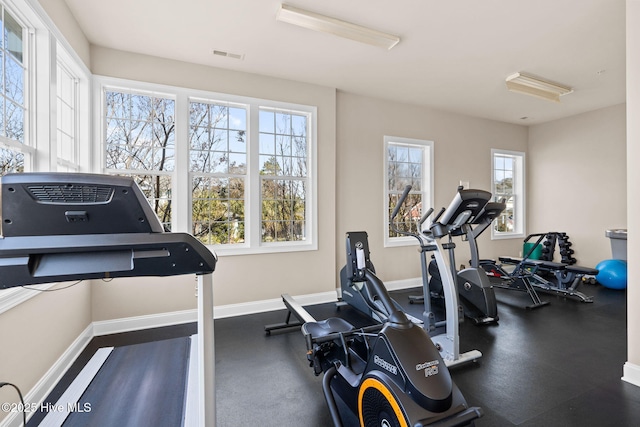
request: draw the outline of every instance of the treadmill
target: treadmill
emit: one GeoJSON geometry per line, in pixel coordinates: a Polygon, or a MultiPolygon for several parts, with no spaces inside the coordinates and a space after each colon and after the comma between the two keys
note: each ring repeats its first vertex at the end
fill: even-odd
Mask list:
{"type": "Polygon", "coordinates": [[[213,274],[217,261],[217,256],[190,234],[165,232],[161,224],[138,185],[129,177],[92,174],[64,173],[17,173],[1,177],[0,290],[18,286],[90,279],[108,279],[121,277],[162,276],[196,274],[198,281],[198,366],[199,426],[215,426],[213,294],[213,274]]]}

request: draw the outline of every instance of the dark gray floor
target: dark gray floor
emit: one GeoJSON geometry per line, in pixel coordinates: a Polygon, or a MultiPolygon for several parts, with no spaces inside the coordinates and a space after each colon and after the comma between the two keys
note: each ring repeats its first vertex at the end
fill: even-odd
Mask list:
{"type": "MultiPolygon", "coordinates": [[[[529,303],[525,294],[496,289],[499,305],[500,325],[480,327],[467,322],[461,325],[461,351],[479,349],[484,355],[478,362],[451,370],[454,379],[470,405],[483,407],[485,416],[476,422],[476,426],[640,426],[640,389],[620,380],[626,358],[626,293],[588,285],[581,288],[584,293],[595,296],[595,303],[588,304],[542,294],[551,304],[532,311],[521,308],[529,303]]],[[[221,427],[258,426],[290,426],[323,427],[332,425],[321,389],[321,377],[315,377],[306,360],[304,339],[299,331],[264,335],[264,325],[284,321],[285,310],[273,312],[215,320],[217,421],[221,427]]],[[[110,345],[122,345],[191,335],[196,325],[184,326],[95,338],[68,375],[70,379],[97,347],[110,345]]],[[[307,308],[318,319],[338,314],[357,324],[358,316],[345,307],[338,313],[332,303],[307,308]]],[[[417,291],[394,292],[395,299],[402,301],[417,291]]],[[[415,315],[421,314],[420,306],[406,306],[415,315]]],[[[35,416],[29,426],[37,425],[35,416]]]]}
{"type": "MultiPolygon", "coordinates": [[[[504,290],[496,290],[499,303],[500,325],[480,327],[467,322],[461,325],[461,352],[477,348],[484,354],[482,359],[470,365],[451,369],[453,378],[471,405],[482,406],[485,416],[476,422],[476,426],[640,426],[640,388],[621,381],[622,367],[626,360],[626,293],[597,286],[584,285],[583,292],[595,296],[595,303],[588,304],[541,293],[542,300],[549,300],[551,304],[531,311],[521,308],[529,303],[526,294],[504,290]]],[[[322,427],[332,425],[321,391],[321,378],[314,376],[306,361],[304,340],[299,332],[264,336],[262,325],[282,321],[285,312],[274,312],[216,321],[217,420],[221,426],[296,426],[322,427]]],[[[333,304],[309,308],[313,315],[320,319],[335,314],[333,304]]],[[[401,302],[410,292],[395,292],[394,297],[401,302]]],[[[420,307],[410,307],[417,316],[420,307]]]]}

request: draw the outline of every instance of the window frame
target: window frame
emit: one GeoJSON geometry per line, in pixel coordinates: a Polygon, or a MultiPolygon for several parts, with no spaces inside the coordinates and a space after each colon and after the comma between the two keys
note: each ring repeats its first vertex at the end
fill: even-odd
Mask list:
{"type": "MultiPolygon", "coordinates": [[[[250,123],[249,113],[250,109],[248,104],[235,102],[223,101],[216,99],[195,97],[191,96],[189,99],[189,112],[191,112],[191,107],[192,103],[205,104],[212,106],[240,109],[245,110],[245,140],[246,146],[245,159],[246,163],[245,168],[245,173],[241,174],[228,172],[213,172],[193,171],[191,164],[191,143],[192,133],[191,118],[189,115],[189,123],[187,147],[187,154],[189,158],[189,187],[193,188],[193,182],[196,177],[212,179],[242,179],[244,182],[244,192],[243,196],[244,212],[245,236],[243,243],[236,243],[228,246],[240,249],[248,249],[250,245],[246,236],[249,232],[246,225],[248,221],[247,216],[247,192],[249,188],[249,156],[250,134],[249,129],[250,123]]],[[[193,232],[193,189],[189,198],[190,202],[188,212],[189,216],[188,221],[190,232],[193,232]]],[[[215,248],[216,254],[220,249],[227,248],[226,244],[211,245],[203,242],[207,246],[215,248]]],[[[213,131],[222,129],[231,130],[228,126],[224,128],[213,127],[208,130],[213,131]]]]}
{"type": "Polygon", "coordinates": [[[94,157],[95,170],[104,171],[105,159],[104,142],[105,116],[103,95],[105,86],[114,90],[154,93],[166,97],[175,97],[175,166],[172,177],[172,231],[191,233],[192,227],[192,194],[185,190],[189,188],[193,174],[190,170],[189,161],[189,107],[191,100],[248,105],[247,130],[248,155],[245,194],[245,243],[230,245],[206,245],[219,256],[244,255],[266,253],[279,253],[318,250],[317,167],[317,107],[313,106],[179,87],[110,77],[106,76],[93,75],[94,107],[94,148],[97,153],[94,157]],[[252,168],[257,168],[259,164],[259,129],[258,125],[259,111],[261,107],[266,108],[304,113],[309,115],[307,134],[308,141],[307,210],[306,215],[307,239],[303,241],[271,242],[260,242],[261,205],[260,177],[259,171],[251,172],[252,168]]]}
{"type": "Polygon", "coordinates": [[[79,139],[80,129],[81,85],[73,66],[62,50],[58,47],[56,60],[57,68],[56,74],[57,79],[56,92],[56,98],[57,106],[56,113],[57,117],[56,124],[56,153],[51,153],[56,156],[57,170],[65,167],[68,171],[77,172],[80,170],[80,156],[79,139]],[[60,82],[62,78],[60,75],[61,70],[69,78],[70,86],[70,98],[68,103],[61,94],[60,82]],[[59,153],[62,142],[58,137],[62,134],[67,135],[70,139],[70,143],[68,148],[71,153],[71,158],[66,158],[59,156],[59,153]],[[60,105],[68,105],[70,112],[70,127],[60,126],[62,121],[60,105]]]}
{"type": "MultiPolygon", "coordinates": [[[[423,148],[422,164],[427,168],[422,176],[422,191],[420,191],[422,198],[422,207],[420,215],[424,213],[423,209],[426,201],[428,204],[427,209],[434,206],[434,151],[435,145],[434,141],[384,135],[383,140],[383,146],[384,150],[383,155],[383,186],[384,190],[383,201],[383,225],[384,247],[392,247],[409,246],[415,244],[415,239],[409,236],[389,237],[389,224],[390,216],[389,211],[394,207],[389,207],[388,203],[391,192],[389,189],[389,161],[388,154],[389,146],[393,144],[409,146],[418,146],[423,148]]],[[[392,193],[402,194],[402,189],[392,193]]]]}
{"type": "Polygon", "coordinates": [[[526,174],[526,156],[525,152],[499,149],[491,149],[491,190],[493,194],[494,200],[498,201],[501,195],[496,194],[495,167],[496,156],[511,157],[514,161],[513,192],[514,202],[514,231],[510,232],[500,232],[495,230],[495,223],[497,219],[491,224],[491,240],[511,239],[516,238],[520,239],[525,237],[526,229],[526,184],[525,180],[526,174]]]}
{"type": "MultiPolygon", "coordinates": [[[[177,188],[174,182],[176,177],[175,157],[173,170],[151,169],[121,169],[107,168],[106,161],[106,135],[108,118],[106,116],[105,105],[106,93],[110,91],[132,95],[143,96],[158,99],[171,100],[174,104],[174,128],[175,126],[175,112],[177,103],[174,94],[166,93],[159,91],[150,91],[143,89],[105,85],[101,85],[99,95],[95,97],[100,99],[100,125],[96,127],[100,128],[100,143],[99,152],[101,153],[100,166],[100,172],[111,174],[119,174],[127,176],[156,177],[168,177],[171,183],[168,192],[168,198],[171,209],[171,221],[167,223],[170,230],[175,230],[175,216],[173,212],[174,204],[172,195],[176,193],[177,188]]],[[[176,132],[175,129],[173,133],[174,143],[173,149],[175,156],[176,147],[176,132]]],[[[161,194],[159,198],[153,200],[160,201],[164,199],[161,194]]],[[[130,120],[127,118],[120,118],[124,120],[130,120]]],[[[160,217],[161,222],[165,225],[160,217]]],[[[151,200],[147,199],[151,204],[151,200]]]]}
{"type": "MultiPolygon", "coordinates": [[[[279,107],[271,103],[263,102],[257,108],[258,117],[261,110],[272,110],[275,114],[282,113],[301,115],[306,116],[307,126],[306,132],[307,144],[307,176],[303,179],[290,175],[275,176],[269,175],[270,176],[261,175],[259,169],[255,174],[260,182],[257,184],[257,188],[262,188],[262,182],[264,179],[273,180],[293,180],[304,181],[306,189],[305,194],[305,236],[310,236],[312,241],[302,240],[297,240],[278,242],[263,242],[259,235],[252,236],[252,244],[258,244],[265,248],[274,248],[271,250],[277,250],[277,248],[290,246],[292,248],[309,246],[317,248],[317,242],[315,229],[317,229],[317,219],[312,221],[311,218],[318,218],[315,214],[311,215],[311,209],[316,209],[315,197],[311,198],[306,197],[309,188],[313,188],[312,194],[316,194],[316,186],[315,171],[316,169],[315,130],[312,135],[312,128],[316,121],[314,114],[315,108],[310,109],[305,106],[298,106],[282,104],[279,107]]],[[[259,126],[256,133],[252,136],[258,140],[257,144],[254,147],[259,167],[259,160],[260,152],[259,147],[260,129],[259,126]]],[[[263,206],[263,193],[261,189],[259,193],[260,198],[258,206],[263,206]]],[[[262,227],[263,220],[261,216],[260,223],[262,227]]],[[[262,214],[261,208],[259,214],[262,214]]]]}
{"type": "MultiPolygon", "coordinates": [[[[22,28],[23,54],[21,66],[24,70],[23,75],[23,113],[23,138],[22,142],[0,134],[0,148],[22,154],[23,158],[23,171],[29,171],[33,170],[34,158],[36,154],[36,147],[32,144],[33,138],[32,116],[34,113],[31,108],[35,91],[35,87],[38,81],[35,70],[35,50],[34,27],[24,16],[24,9],[16,5],[8,4],[4,1],[0,3],[0,15],[5,9],[22,28]]],[[[5,67],[3,62],[0,75],[0,81],[4,81],[5,76],[4,73],[5,67]]],[[[0,116],[4,122],[4,109],[1,109],[0,116]]],[[[0,55],[0,59],[4,60],[4,55],[0,55]]],[[[5,95],[1,95],[2,99],[6,99],[5,95]]]]}
{"type": "MultiPolygon", "coordinates": [[[[38,2],[28,0],[24,2],[4,1],[0,2],[23,28],[24,50],[23,54],[24,80],[24,138],[22,142],[0,136],[0,146],[24,154],[24,171],[55,171],[57,167],[57,148],[56,144],[57,116],[56,94],[57,96],[56,65],[57,59],[64,58],[66,64],[73,72],[78,80],[78,120],[76,128],[78,141],[89,141],[91,133],[91,72],[70,45],[38,2]]],[[[41,293],[36,289],[47,290],[58,283],[41,284],[29,288],[17,287],[3,290],[0,294],[0,314],[41,293]]],[[[94,170],[89,144],[77,146],[77,158],[81,171],[86,172],[94,170]]]]}

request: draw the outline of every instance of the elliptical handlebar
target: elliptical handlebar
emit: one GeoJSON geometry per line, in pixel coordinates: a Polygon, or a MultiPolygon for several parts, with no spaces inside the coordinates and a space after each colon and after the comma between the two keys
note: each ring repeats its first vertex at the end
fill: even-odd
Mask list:
{"type": "Polygon", "coordinates": [[[438,213],[433,220],[433,222],[437,222],[442,215],[446,210],[445,206],[444,208],[443,206],[440,211],[438,213]]]}
{"type": "Polygon", "coordinates": [[[393,220],[397,215],[401,207],[406,199],[412,188],[412,186],[410,185],[406,185],[408,186],[405,186],[404,190],[391,216],[391,221],[393,224],[393,220]]]}
{"type": "Polygon", "coordinates": [[[433,208],[429,208],[424,214],[421,218],[419,222],[419,225],[422,226],[422,225],[426,220],[433,212],[434,211],[433,208]]]}
{"type": "MultiPolygon", "coordinates": [[[[414,233],[410,231],[400,230],[397,226],[394,220],[409,194],[412,188],[412,185],[406,185],[401,196],[390,217],[390,225],[393,231],[399,234],[416,238],[422,246],[422,241],[419,233],[414,233]]],[[[429,208],[422,216],[419,221],[419,228],[433,212],[433,208],[429,208]]],[[[442,215],[441,211],[438,215],[442,215]]]]}

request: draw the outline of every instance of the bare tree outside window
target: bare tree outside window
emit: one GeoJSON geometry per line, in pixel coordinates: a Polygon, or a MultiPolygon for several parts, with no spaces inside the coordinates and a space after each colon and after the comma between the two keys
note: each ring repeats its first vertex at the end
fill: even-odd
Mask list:
{"type": "MultiPolygon", "coordinates": [[[[423,207],[423,203],[425,191],[423,187],[428,165],[425,165],[425,151],[430,146],[426,145],[415,145],[388,141],[387,146],[387,209],[389,218],[396,206],[406,186],[411,184],[412,190],[395,217],[394,222],[399,230],[415,232],[423,208],[428,210],[429,206],[423,207]]],[[[388,238],[401,236],[388,226],[388,238]]]]}
{"type": "Polygon", "coordinates": [[[0,129],[2,135],[17,142],[24,143],[24,130],[25,108],[24,96],[25,92],[25,70],[23,62],[24,45],[23,40],[23,28],[9,12],[3,8],[2,13],[2,47],[1,51],[3,87],[0,99],[2,104],[0,117],[2,121],[0,129]]]}
{"type": "Polygon", "coordinates": [[[305,241],[306,235],[308,156],[308,140],[307,136],[308,122],[307,115],[300,113],[261,108],[259,120],[259,155],[261,183],[261,194],[262,242],[305,241]]]}
{"type": "Polygon", "coordinates": [[[514,232],[514,208],[515,204],[514,183],[514,175],[516,164],[513,156],[495,154],[493,171],[494,175],[493,179],[494,185],[493,193],[496,200],[500,200],[504,199],[506,202],[506,208],[494,222],[494,230],[497,232],[514,232]]]}
{"type": "Polygon", "coordinates": [[[19,173],[24,171],[24,154],[20,152],[13,150],[5,148],[0,147],[0,177],[8,173],[19,173]]]}
{"type": "Polygon", "coordinates": [[[492,192],[495,201],[506,201],[506,209],[496,219],[492,225],[491,234],[492,239],[514,238],[525,237],[526,213],[524,203],[526,199],[525,172],[526,161],[524,152],[496,149],[491,149],[491,172],[492,192]]]}
{"type": "Polygon", "coordinates": [[[134,85],[127,89],[104,85],[104,148],[105,170],[110,173],[134,176],[168,231],[172,225],[171,216],[187,214],[189,218],[177,217],[172,221],[179,227],[188,226],[191,233],[204,244],[214,246],[219,253],[246,253],[304,250],[315,245],[313,168],[315,108],[233,96],[211,94],[180,92],[164,87],[157,89],[168,95],[161,96],[134,85]],[[189,207],[172,208],[172,190],[188,201],[189,207]],[[188,105],[188,111],[175,113],[176,105],[188,105]],[[184,134],[186,140],[175,140],[184,134]],[[174,159],[177,151],[179,163],[174,159]]]}
{"type": "Polygon", "coordinates": [[[2,31],[2,37],[0,41],[0,79],[2,83],[0,93],[0,135],[12,142],[0,147],[0,175],[23,172],[25,168],[25,159],[26,147],[21,148],[25,141],[25,72],[23,61],[24,51],[23,28],[11,14],[2,5],[0,16],[0,24],[2,31]]]}
{"type": "Polygon", "coordinates": [[[171,175],[175,167],[175,101],[171,99],[140,94],[115,91],[105,91],[105,168],[110,172],[133,177],[141,188],[167,232],[171,230],[171,175]]]}
{"type": "Polygon", "coordinates": [[[247,168],[247,110],[245,106],[202,102],[190,102],[190,168],[192,179],[192,234],[206,244],[237,244],[245,242],[245,192],[247,168]]]}

